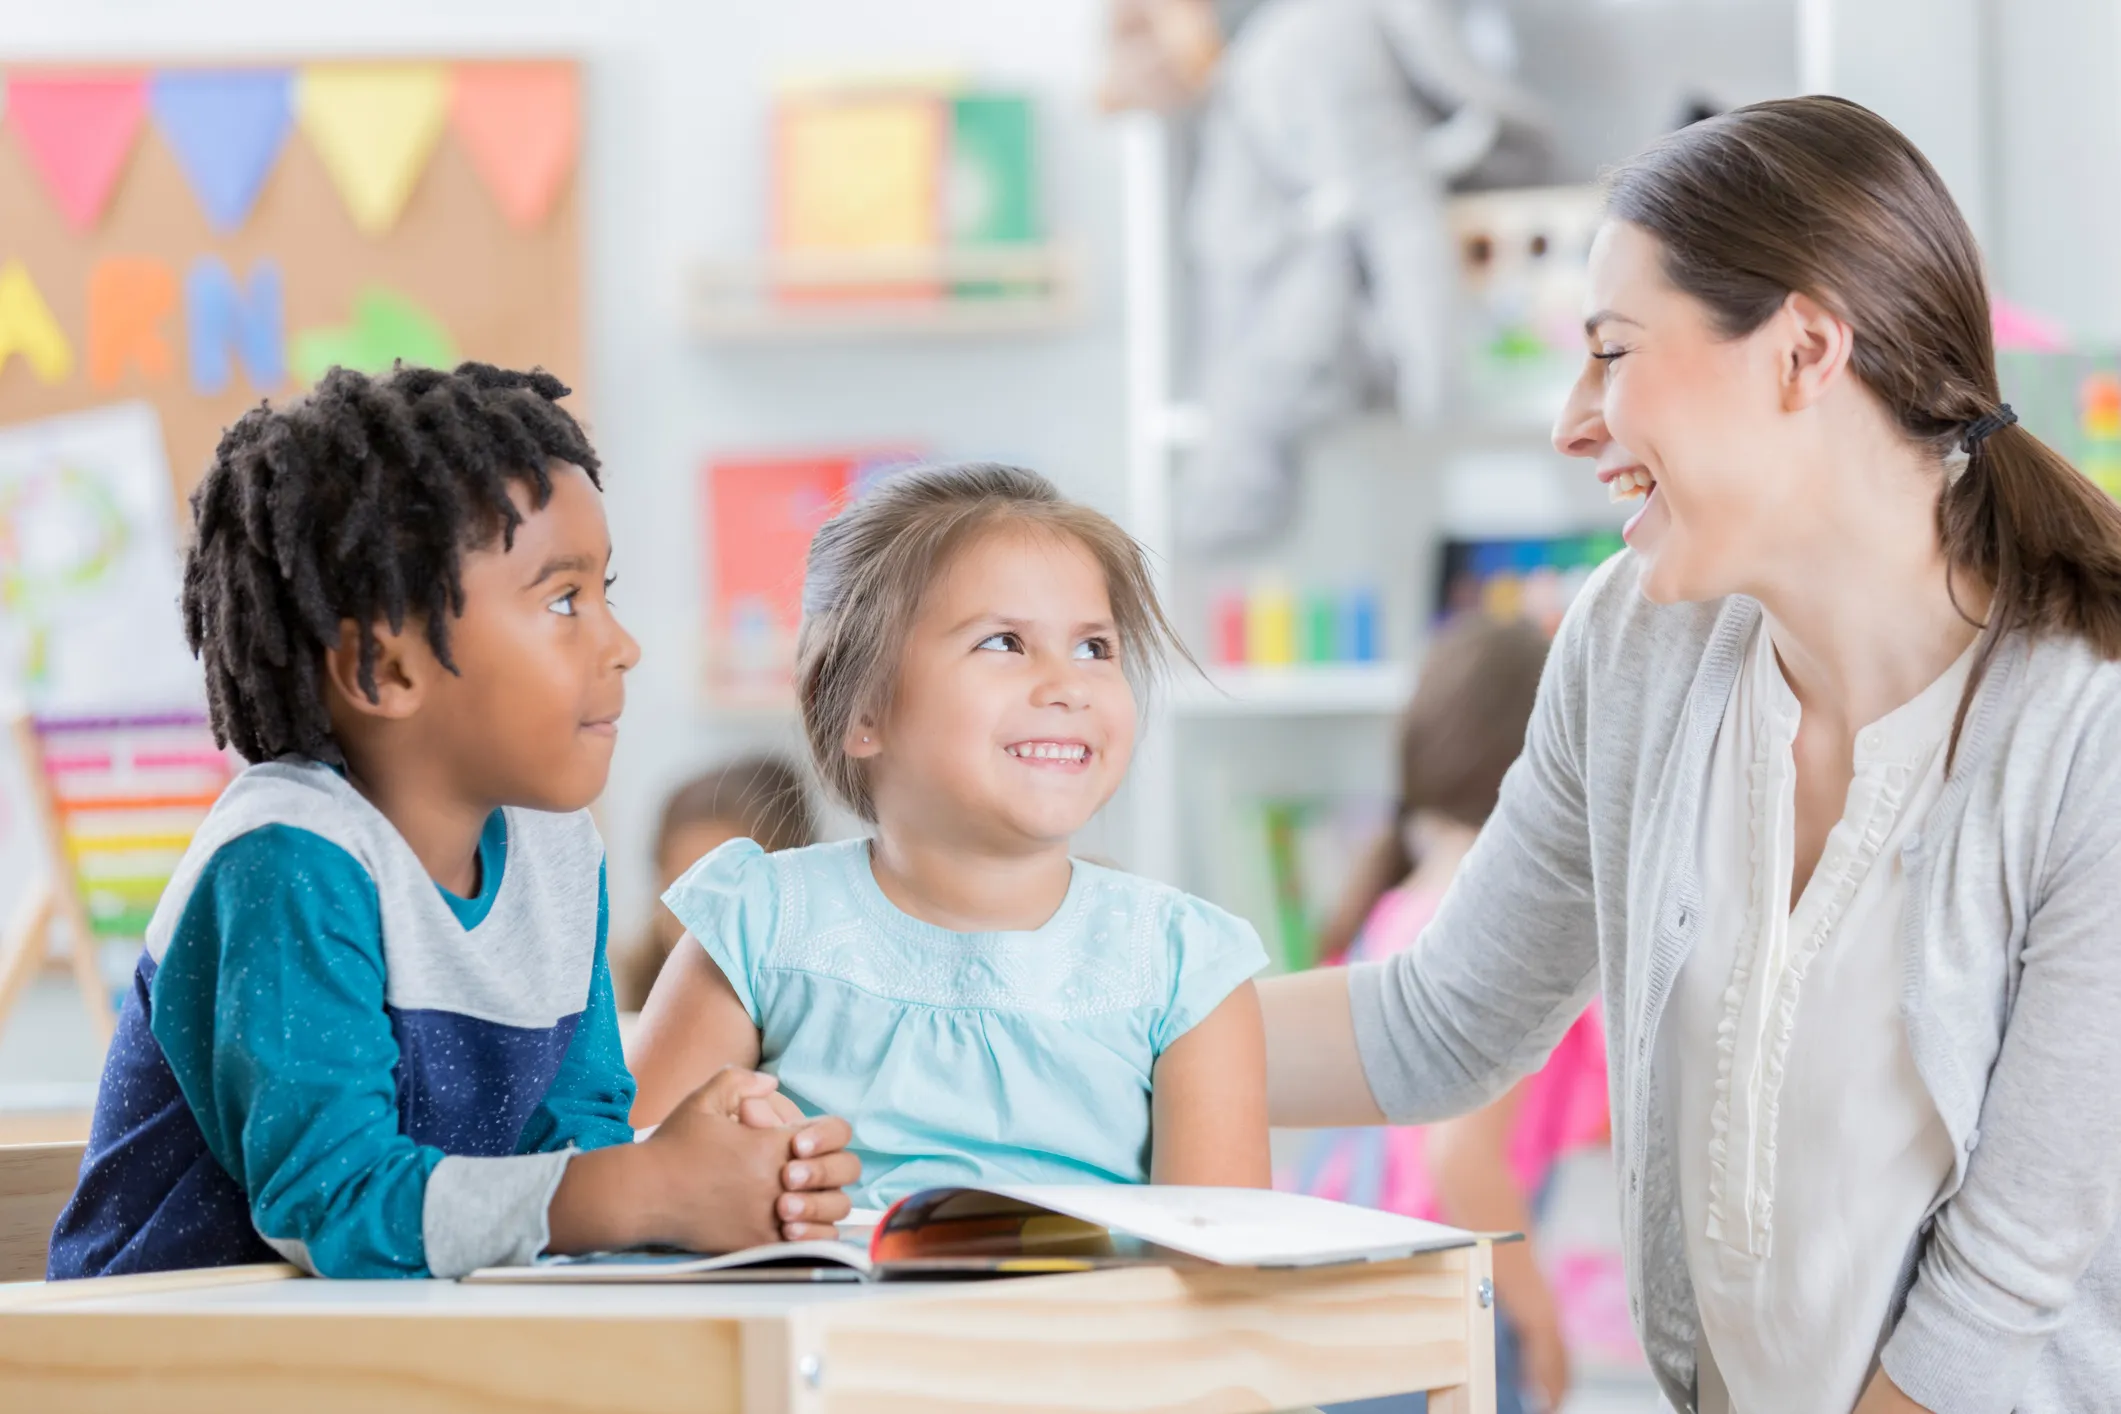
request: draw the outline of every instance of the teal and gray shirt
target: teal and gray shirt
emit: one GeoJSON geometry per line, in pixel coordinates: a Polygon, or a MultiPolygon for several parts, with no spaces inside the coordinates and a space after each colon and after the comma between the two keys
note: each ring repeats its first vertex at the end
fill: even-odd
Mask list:
{"type": "Polygon", "coordinates": [[[586,813],[558,815],[506,807],[490,815],[479,843],[480,891],[467,899],[440,890],[394,827],[330,767],[291,759],[249,768],[230,785],[191,844],[157,909],[106,1063],[80,1185],[54,1231],[48,1272],[56,1279],[288,1258],[318,1274],[343,1277],[444,1276],[534,1257],[547,1242],[546,1211],[570,1153],[628,1141],[633,1085],[622,1058],[605,951],[607,920],[601,840],[586,813]]]}

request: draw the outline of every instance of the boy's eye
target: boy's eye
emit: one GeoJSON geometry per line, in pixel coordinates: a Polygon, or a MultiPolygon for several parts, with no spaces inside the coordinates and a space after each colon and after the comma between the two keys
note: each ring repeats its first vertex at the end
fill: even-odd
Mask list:
{"type": "Polygon", "coordinates": [[[976,651],[1022,652],[1022,642],[1019,636],[1012,632],[995,633],[982,640],[976,646],[976,651]]]}
{"type": "Polygon", "coordinates": [[[1073,656],[1078,659],[1099,660],[1110,660],[1114,655],[1113,646],[1110,640],[1103,638],[1087,639],[1076,645],[1073,656]]]}
{"type": "Polygon", "coordinates": [[[549,604],[547,608],[550,612],[564,616],[574,616],[578,613],[574,602],[581,591],[578,589],[570,589],[549,604]]]}

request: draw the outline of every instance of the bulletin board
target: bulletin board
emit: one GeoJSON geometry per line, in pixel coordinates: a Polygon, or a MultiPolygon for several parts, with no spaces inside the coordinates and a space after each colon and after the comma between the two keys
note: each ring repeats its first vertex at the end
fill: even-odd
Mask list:
{"type": "Polygon", "coordinates": [[[419,62],[0,68],[0,425],[142,399],[158,413],[179,517],[223,430],[259,400],[291,397],[330,361],[380,371],[395,356],[432,365],[469,357],[509,366],[543,366],[580,391],[583,374],[578,158],[579,81],[572,61],[419,62]]]}

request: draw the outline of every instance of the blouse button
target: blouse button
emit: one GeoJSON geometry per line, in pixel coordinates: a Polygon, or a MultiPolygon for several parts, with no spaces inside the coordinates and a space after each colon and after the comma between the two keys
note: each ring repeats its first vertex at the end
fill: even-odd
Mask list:
{"type": "Polygon", "coordinates": [[[1969,1132],[1964,1142],[1966,1152],[1971,1153],[1975,1151],[1980,1139],[1980,1132],[1977,1128],[1969,1132]]]}
{"type": "Polygon", "coordinates": [[[1877,751],[1881,744],[1881,738],[1879,733],[1872,731],[1864,734],[1861,739],[1861,744],[1866,751],[1873,752],[1877,751]]]}

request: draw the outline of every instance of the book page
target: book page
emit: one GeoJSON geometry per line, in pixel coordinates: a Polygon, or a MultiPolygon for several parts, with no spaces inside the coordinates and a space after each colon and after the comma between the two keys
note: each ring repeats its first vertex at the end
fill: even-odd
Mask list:
{"type": "Polygon", "coordinates": [[[1305,1266],[1364,1260],[1386,1260],[1474,1244],[1474,1234],[1426,1221],[1306,1196],[1265,1190],[1213,1187],[1099,1185],[996,1187],[984,1190],[1117,1230],[1170,1249],[1228,1266],[1305,1266]]]}

